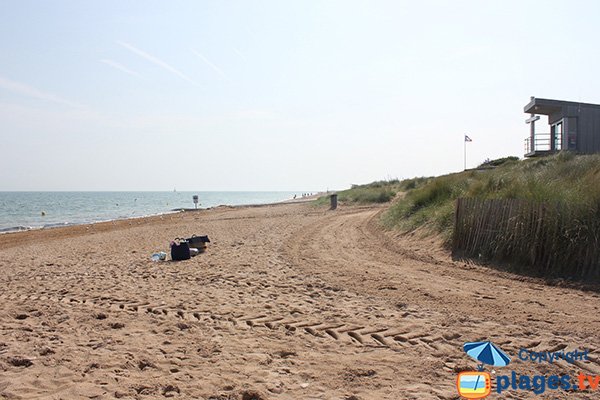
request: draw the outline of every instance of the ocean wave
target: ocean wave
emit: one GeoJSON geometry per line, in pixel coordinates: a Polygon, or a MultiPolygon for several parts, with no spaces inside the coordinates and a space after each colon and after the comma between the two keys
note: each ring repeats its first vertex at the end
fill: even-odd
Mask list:
{"type": "MultiPolygon", "coordinates": [[[[66,226],[79,225],[80,223],[61,222],[59,223],[54,223],[46,224],[41,227],[42,229],[53,228],[61,227],[66,226]]],[[[85,224],[85,222],[84,222],[80,224],[85,224]]]]}
{"type": "Polygon", "coordinates": [[[33,227],[23,226],[14,226],[16,227],[0,228],[0,233],[20,232],[21,231],[31,230],[32,228],[33,227]]]}

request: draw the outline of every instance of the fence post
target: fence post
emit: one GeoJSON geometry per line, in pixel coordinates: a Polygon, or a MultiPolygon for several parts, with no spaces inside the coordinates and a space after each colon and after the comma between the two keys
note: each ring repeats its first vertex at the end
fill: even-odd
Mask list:
{"type": "Polygon", "coordinates": [[[330,210],[335,210],[337,207],[337,194],[334,194],[330,195],[330,210]]]}
{"type": "Polygon", "coordinates": [[[461,245],[461,240],[460,235],[462,234],[462,230],[459,224],[461,220],[460,215],[462,198],[457,198],[455,206],[454,224],[453,241],[453,248],[454,250],[458,249],[461,245]]]}

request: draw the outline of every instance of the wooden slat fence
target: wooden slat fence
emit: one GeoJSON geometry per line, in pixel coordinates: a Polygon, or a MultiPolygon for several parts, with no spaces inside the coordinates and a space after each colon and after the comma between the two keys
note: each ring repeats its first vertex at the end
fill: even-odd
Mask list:
{"type": "Polygon", "coordinates": [[[549,205],[513,199],[493,199],[459,198],[456,203],[455,222],[453,237],[453,253],[465,256],[510,263],[522,271],[539,276],[598,280],[600,276],[600,215],[593,219],[580,220],[571,208],[559,204],[549,205]]]}

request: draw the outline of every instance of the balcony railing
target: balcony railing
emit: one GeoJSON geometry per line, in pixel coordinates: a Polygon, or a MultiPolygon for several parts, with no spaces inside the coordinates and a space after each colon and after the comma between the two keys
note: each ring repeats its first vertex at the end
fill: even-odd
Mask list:
{"type": "Polygon", "coordinates": [[[534,138],[533,143],[530,137],[525,138],[524,142],[524,146],[525,154],[528,154],[536,152],[548,152],[552,150],[560,150],[562,147],[561,139],[562,141],[561,135],[557,135],[555,138],[554,149],[552,149],[551,142],[551,133],[537,133],[536,131],[534,138]]]}

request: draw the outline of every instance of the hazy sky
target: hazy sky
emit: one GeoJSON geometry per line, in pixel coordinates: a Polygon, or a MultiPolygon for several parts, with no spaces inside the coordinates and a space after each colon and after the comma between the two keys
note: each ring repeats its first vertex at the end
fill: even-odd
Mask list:
{"type": "MultiPolygon", "coordinates": [[[[0,1],[0,190],[173,190],[321,190],[381,179],[443,174],[463,169],[463,134],[474,139],[468,146],[468,165],[473,167],[485,159],[523,154],[523,139],[528,133],[523,107],[531,96],[600,103],[600,24],[600,1],[245,1],[0,1]]],[[[549,131],[545,117],[538,131],[549,131]]]]}

